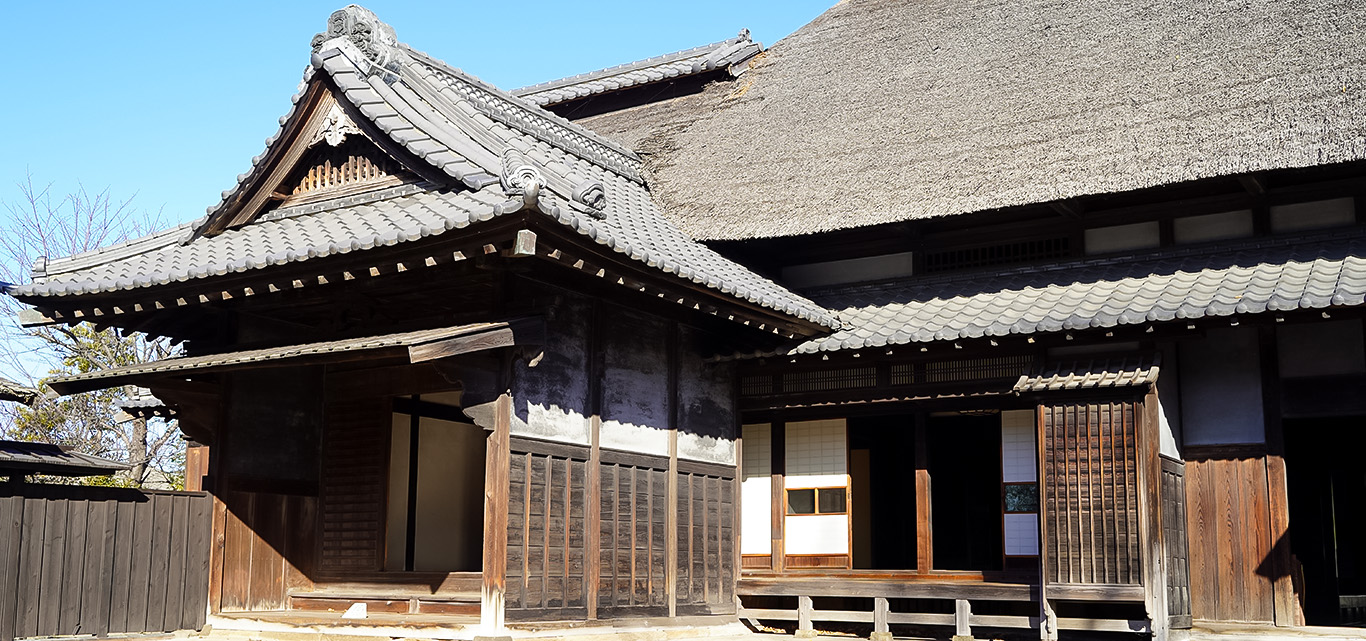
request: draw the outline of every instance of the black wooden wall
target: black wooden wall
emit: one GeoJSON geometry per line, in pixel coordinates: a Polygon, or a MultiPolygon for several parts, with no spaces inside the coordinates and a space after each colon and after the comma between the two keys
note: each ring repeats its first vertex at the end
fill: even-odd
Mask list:
{"type": "Polygon", "coordinates": [[[23,637],[158,632],[203,628],[207,608],[212,496],[198,492],[157,492],[59,485],[0,486],[0,641],[23,637]]]}

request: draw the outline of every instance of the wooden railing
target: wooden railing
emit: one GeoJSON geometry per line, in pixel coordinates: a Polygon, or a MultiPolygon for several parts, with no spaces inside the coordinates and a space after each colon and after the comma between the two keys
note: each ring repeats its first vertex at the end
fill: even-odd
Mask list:
{"type": "MultiPolygon", "coordinates": [[[[816,635],[815,622],[871,624],[874,641],[890,639],[890,626],[953,626],[956,636],[971,636],[974,627],[995,628],[1038,629],[1041,623],[1039,615],[973,613],[974,602],[1005,602],[1028,603],[1033,611],[1038,611],[1038,585],[946,580],[942,581],[927,581],[912,579],[846,579],[832,577],[828,579],[763,577],[742,579],[736,591],[742,602],[739,617],[755,626],[760,621],[796,621],[796,637],[808,637],[816,635]],[[952,602],[952,612],[911,612],[891,611],[894,601],[913,600],[920,602],[952,602]],[[816,609],[814,599],[831,597],[872,601],[872,610],[816,609]],[[745,597],[795,597],[797,601],[797,609],[743,607],[745,597]]],[[[1053,629],[1079,631],[1150,632],[1149,622],[1144,620],[1057,618],[1053,629]]]]}

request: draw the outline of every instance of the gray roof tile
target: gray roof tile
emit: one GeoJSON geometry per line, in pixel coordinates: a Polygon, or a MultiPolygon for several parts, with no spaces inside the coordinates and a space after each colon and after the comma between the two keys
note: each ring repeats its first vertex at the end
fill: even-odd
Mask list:
{"type": "Polygon", "coordinates": [[[797,353],[869,348],[899,344],[1086,329],[1221,316],[1363,304],[1366,295],[1366,233],[1358,230],[1284,239],[1252,241],[1213,253],[1208,248],[1194,247],[1108,261],[1086,260],[1043,268],[1024,268],[861,287],[849,287],[811,292],[812,298],[839,312],[848,327],[827,337],[810,340],[793,349],[797,353]]]}
{"type": "MultiPolygon", "coordinates": [[[[347,38],[324,40],[313,59],[315,68],[334,82],[342,95],[399,144],[456,180],[453,191],[438,185],[396,187],[379,194],[264,213],[252,223],[210,236],[189,236],[206,223],[202,220],[114,247],[49,262],[45,279],[11,288],[10,294],[26,299],[126,290],[237,272],[417,240],[516,211],[498,180],[505,151],[515,148],[538,168],[546,183],[539,200],[541,212],[599,244],[678,277],[795,318],[832,329],[840,326],[838,319],[827,310],[699,244],[662,217],[638,174],[639,159],[632,153],[580,127],[400,44],[383,70],[374,70],[369,59],[347,38]],[[589,180],[602,183],[607,199],[601,212],[591,212],[573,200],[575,188],[589,180]]],[[[259,165],[223,201],[237,199],[237,190],[254,184],[259,165]]]]}
{"type": "Polygon", "coordinates": [[[608,68],[516,89],[510,92],[542,107],[659,81],[690,76],[742,63],[762,51],[762,44],[751,41],[748,30],[744,30],[736,37],[710,44],[608,68]]]}

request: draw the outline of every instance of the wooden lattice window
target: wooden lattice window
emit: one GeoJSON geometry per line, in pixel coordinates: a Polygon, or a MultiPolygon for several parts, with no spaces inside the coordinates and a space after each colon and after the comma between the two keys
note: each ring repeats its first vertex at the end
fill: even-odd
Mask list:
{"type": "Polygon", "coordinates": [[[1139,467],[1135,403],[1104,403],[1044,406],[1043,459],[1046,577],[1050,583],[1073,584],[1137,584],[1141,582],[1138,479],[1139,467]]]}
{"type": "Polygon", "coordinates": [[[928,252],[924,256],[922,273],[932,273],[991,266],[1007,265],[1065,258],[1071,255],[1070,239],[1066,237],[1030,240],[968,248],[952,249],[928,252]]]}

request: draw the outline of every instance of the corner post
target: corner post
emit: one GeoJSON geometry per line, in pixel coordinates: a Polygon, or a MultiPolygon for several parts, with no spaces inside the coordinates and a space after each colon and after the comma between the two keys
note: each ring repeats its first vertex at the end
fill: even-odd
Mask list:
{"type": "Polygon", "coordinates": [[[505,629],[505,606],[510,459],[510,430],[512,399],[508,393],[502,393],[495,402],[494,430],[487,436],[484,514],[484,535],[480,621],[483,634],[497,634],[505,629]]]}

